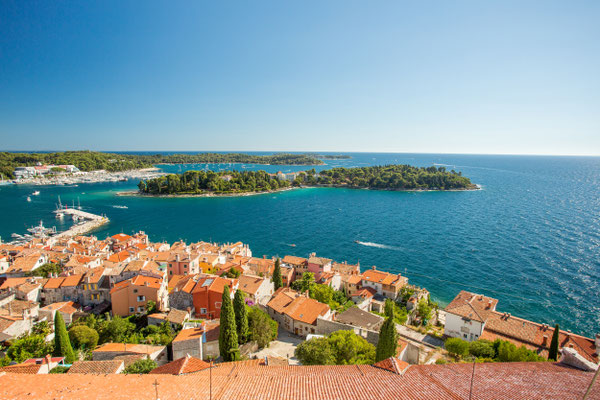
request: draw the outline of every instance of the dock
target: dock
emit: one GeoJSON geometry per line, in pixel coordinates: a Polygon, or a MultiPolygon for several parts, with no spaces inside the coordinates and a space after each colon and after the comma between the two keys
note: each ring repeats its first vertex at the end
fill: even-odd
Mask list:
{"type": "Polygon", "coordinates": [[[74,208],[61,208],[54,211],[58,218],[66,216],[70,216],[75,220],[81,220],[82,222],[77,223],[67,230],[56,235],[52,236],[52,238],[57,240],[74,236],[81,235],[97,228],[109,222],[107,217],[90,213],[74,208]]]}

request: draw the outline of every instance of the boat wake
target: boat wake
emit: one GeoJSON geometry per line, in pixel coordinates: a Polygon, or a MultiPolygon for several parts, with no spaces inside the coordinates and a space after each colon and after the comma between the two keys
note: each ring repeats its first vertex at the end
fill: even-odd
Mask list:
{"type": "Polygon", "coordinates": [[[113,208],[124,209],[128,209],[128,206],[118,205],[113,205],[113,208]]]}
{"type": "Polygon", "coordinates": [[[356,240],[355,243],[359,244],[360,245],[371,247],[374,247],[383,249],[396,250],[400,250],[400,248],[393,246],[378,243],[368,242],[364,242],[356,240]]]}

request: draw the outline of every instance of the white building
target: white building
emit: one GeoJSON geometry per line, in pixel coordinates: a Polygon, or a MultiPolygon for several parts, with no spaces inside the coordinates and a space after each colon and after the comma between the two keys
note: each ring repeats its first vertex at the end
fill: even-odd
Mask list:
{"type": "Polygon", "coordinates": [[[464,291],[461,291],[455,298],[446,308],[445,335],[452,337],[457,337],[469,341],[477,340],[483,333],[487,319],[491,313],[495,310],[498,300],[488,297],[464,291]]]}

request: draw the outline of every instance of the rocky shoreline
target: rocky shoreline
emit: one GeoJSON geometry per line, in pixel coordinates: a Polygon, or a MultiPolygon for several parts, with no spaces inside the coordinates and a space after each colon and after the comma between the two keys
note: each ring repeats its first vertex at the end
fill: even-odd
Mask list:
{"type": "Polygon", "coordinates": [[[131,170],[115,172],[110,172],[102,170],[98,171],[82,172],[74,174],[64,175],[58,175],[50,177],[39,177],[16,180],[12,183],[22,185],[30,185],[47,186],[54,185],[59,186],[86,183],[117,182],[132,179],[137,179],[144,180],[158,177],[166,174],[158,168],[145,168],[147,169],[131,170]]]}

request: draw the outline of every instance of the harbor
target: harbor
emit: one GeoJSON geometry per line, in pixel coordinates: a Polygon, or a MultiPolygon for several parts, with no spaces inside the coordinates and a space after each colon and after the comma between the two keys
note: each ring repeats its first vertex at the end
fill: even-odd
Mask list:
{"type": "Polygon", "coordinates": [[[104,215],[98,215],[81,210],[81,206],[69,208],[61,204],[59,196],[59,202],[55,211],[53,211],[57,219],[71,218],[74,223],[70,228],[62,232],[58,232],[55,226],[51,228],[45,227],[42,220],[38,225],[27,229],[28,233],[21,235],[14,232],[11,236],[13,239],[12,244],[20,244],[25,243],[33,239],[46,239],[48,243],[52,244],[61,239],[72,237],[79,235],[85,234],[106,224],[111,220],[104,215]]]}

